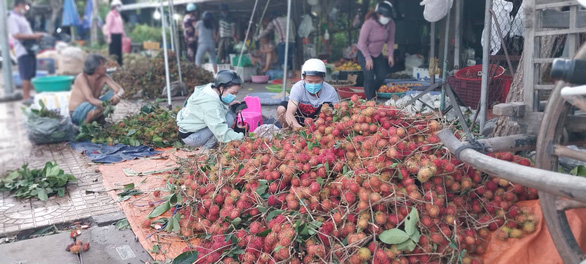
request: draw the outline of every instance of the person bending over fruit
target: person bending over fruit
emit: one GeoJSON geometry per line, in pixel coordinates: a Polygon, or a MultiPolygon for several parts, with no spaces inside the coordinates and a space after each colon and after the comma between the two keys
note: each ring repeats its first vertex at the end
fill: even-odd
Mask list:
{"type": "Polygon", "coordinates": [[[339,97],[337,92],[334,87],[323,81],[326,74],[326,67],[322,60],[316,59],[309,59],[304,64],[302,68],[302,80],[294,84],[289,95],[289,101],[283,101],[277,109],[277,116],[283,128],[301,128],[304,124],[306,118],[316,118],[320,112],[323,104],[328,104],[331,106],[339,102],[339,97]]]}
{"type": "Polygon", "coordinates": [[[203,147],[209,149],[215,146],[218,141],[225,143],[235,140],[240,140],[244,138],[244,133],[238,133],[231,128],[234,124],[235,118],[235,113],[230,110],[229,105],[240,103],[234,100],[242,85],[242,80],[234,71],[228,70],[223,70],[218,72],[213,83],[196,87],[194,92],[188,99],[184,108],[179,111],[176,121],[179,128],[179,135],[185,144],[195,147],[203,147]]]}

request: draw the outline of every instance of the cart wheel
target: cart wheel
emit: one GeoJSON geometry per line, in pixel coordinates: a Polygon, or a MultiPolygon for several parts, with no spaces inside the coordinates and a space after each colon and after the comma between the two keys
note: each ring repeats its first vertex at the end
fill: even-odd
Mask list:
{"type": "MultiPolygon", "coordinates": [[[[586,161],[586,154],[577,152],[569,153],[568,149],[563,146],[566,136],[564,136],[567,116],[572,106],[561,97],[560,91],[566,85],[562,82],[558,82],[553,91],[545,109],[544,115],[537,139],[536,156],[536,166],[542,169],[554,171],[558,171],[558,157],[566,157],[578,160],[586,161]]],[[[565,263],[579,263],[586,258],[569,226],[566,215],[566,211],[578,208],[585,208],[586,204],[564,198],[543,192],[539,192],[539,198],[548,228],[555,245],[560,255],[565,263]]],[[[575,59],[586,59],[586,46],[583,45],[575,59]]]]}

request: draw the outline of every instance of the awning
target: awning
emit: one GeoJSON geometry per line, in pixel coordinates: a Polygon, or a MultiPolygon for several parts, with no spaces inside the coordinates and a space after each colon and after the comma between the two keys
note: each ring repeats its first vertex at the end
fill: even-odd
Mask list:
{"type": "MultiPolygon", "coordinates": [[[[146,3],[139,3],[123,5],[120,10],[122,11],[149,8],[156,8],[160,7],[160,3],[158,2],[150,2],[146,3]]],[[[195,3],[195,4],[199,3],[212,2],[217,2],[217,0],[177,0],[172,2],[175,5],[185,5],[191,3],[195,3]]],[[[222,3],[230,4],[231,3],[241,3],[245,1],[246,0],[225,0],[227,1],[222,1],[222,3]]],[[[169,1],[164,1],[163,4],[165,7],[169,5],[169,1]]]]}

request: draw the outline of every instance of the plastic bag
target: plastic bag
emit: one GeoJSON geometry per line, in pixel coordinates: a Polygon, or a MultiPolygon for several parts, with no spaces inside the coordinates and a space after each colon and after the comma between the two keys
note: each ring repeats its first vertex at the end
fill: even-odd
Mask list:
{"type": "Polygon", "coordinates": [[[451,8],[454,0],[423,0],[420,4],[421,6],[425,6],[423,14],[425,19],[430,22],[436,22],[440,20],[446,16],[451,8]]]}
{"type": "MultiPolygon", "coordinates": [[[[503,37],[507,36],[511,29],[511,19],[510,13],[513,8],[513,4],[504,0],[494,0],[492,8],[494,12],[500,26],[500,31],[503,37]]],[[[502,42],[499,33],[498,34],[499,29],[496,25],[495,21],[492,19],[491,32],[491,39],[490,43],[491,55],[496,55],[500,51],[502,42]]],[[[483,46],[485,45],[484,36],[484,29],[483,31],[481,42],[483,46]]]]}
{"type": "Polygon", "coordinates": [[[232,60],[232,66],[239,67],[245,67],[250,66],[252,65],[250,59],[247,55],[243,55],[242,58],[241,60],[240,58],[240,65],[239,63],[238,65],[240,56],[236,55],[238,56],[234,56],[232,60]]]}
{"type": "Polygon", "coordinates": [[[272,124],[263,124],[255,129],[254,132],[258,138],[266,138],[270,140],[272,139],[274,134],[279,133],[280,129],[276,126],[272,124]]]}
{"type": "Polygon", "coordinates": [[[59,118],[42,117],[29,110],[26,112],[28,119],[26,123],[27,133],[30,141],[36,144],[46,144],[64,142],[73,140],[75,136],[74,129],[69,117],[60,116],[59,118]]]}
{"type": "Polygon", "coordinates": [[[315,29],[313,25],[313,22],[310,15],[303,15],[302,18],[301,24],[300,24],[298,32],[298,36],[301,38],[307,38],[310,34],[310,33],[314,31],[315,29]]]}
{"type": "Polygon", "coordinates": [[[414,68],[421,66],[424,62],[424,58],[422,55],[416,54],[412,55],[406,54],[405,63],[405,67],[407,72],[412,72],[414,68]]]}

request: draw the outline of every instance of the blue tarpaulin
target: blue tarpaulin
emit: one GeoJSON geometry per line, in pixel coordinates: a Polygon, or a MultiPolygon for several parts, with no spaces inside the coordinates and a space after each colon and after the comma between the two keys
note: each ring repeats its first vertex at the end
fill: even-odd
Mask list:
{"type": "Polygon", "coordinates": [[[91,28],[91,24],[93,19],[92,14],[93,16],[93,2],[92,0],[88,0],[86,5],[83,18],[82,25],[84,29],[89,29],[91,28]]]}
{"type": "Polygon", "coordinates": [[[147,146],[130,146],[122,144],[118,144],[111,146],[101,144],[97,144],[89,142],[71,142],[70,145],[75,152],[83,153],[94,162],[99,163],[115,163],[127,160],[136,159],[136,158],[152,156],[161,153],[160,151],[156,151],[152,148],[147,146]]]}
{"type": "Polygon", "coordinates": [[[65,0],[63,4],[62,25],[63,26],[76,26],[81,24],[81,23],[74,0],[65,0]]]}

